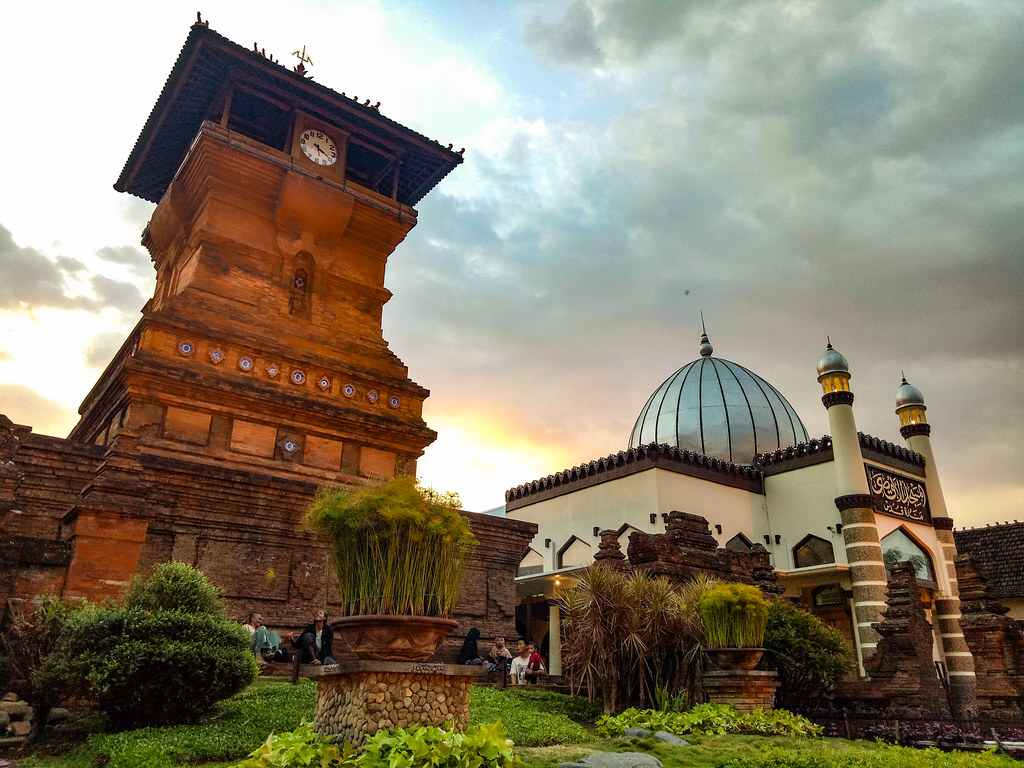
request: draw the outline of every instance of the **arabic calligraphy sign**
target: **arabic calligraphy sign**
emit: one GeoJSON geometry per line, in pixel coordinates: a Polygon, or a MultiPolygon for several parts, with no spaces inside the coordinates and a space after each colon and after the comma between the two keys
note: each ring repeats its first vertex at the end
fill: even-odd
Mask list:
{"type": "Polygon", "coordinates": [[[910,478],[871,466],[865,466],[871,496],[876,500],[878,511],[891,516],[902,518],[915,522],[930,524],[931,518],[924,483],[910,478]]]}

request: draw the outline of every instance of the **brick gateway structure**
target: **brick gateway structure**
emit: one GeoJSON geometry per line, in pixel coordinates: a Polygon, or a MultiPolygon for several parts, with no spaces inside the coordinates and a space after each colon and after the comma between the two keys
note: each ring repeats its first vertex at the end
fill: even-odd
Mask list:
{"type": "MultiPolygon", "coordinates": [[[[157,271],[156,289],[140,321],[80,407],[81,420],[66,440],[45,436],[0,417],[1,597],[6,603],[46,593],[93,599],[118,596],[134,573],[171,558],[197,566],[225,591],[230,612],[240,617],[256,608],[275,627],[306,624],[317,607],[337,611],[335,586],[322,547],[300,528],[305,507],[320,484],[351,484],[415,472],[417,459],[436,436],[420,416],[428,390],[416,384],[382,337],[381,312],[391,294],[384,286],[386,260],[418,220],[414,207],[463,157],[381,115],[377,107],[358,102],[310,80],[301,65],[291,70],[258,52],[237,46],[200,23],[195,24],[115,187],[158,204],[142,238],[157,271]]],[[[470,514],[479,545],[472,556],[456,618],[489,636],[514,632],[515,568],[537,526],[470,514]]]]}

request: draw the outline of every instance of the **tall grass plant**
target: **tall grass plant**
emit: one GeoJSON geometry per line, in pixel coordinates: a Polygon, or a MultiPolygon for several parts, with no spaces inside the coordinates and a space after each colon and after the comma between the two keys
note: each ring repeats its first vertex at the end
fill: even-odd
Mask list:
{"type": "Polygon", "coordinates": [[[322,487],[308,509],[304,525],[316,533],[326,546],[339,583],[343,615],[410,615],[450,617],[456,603],[467,553],[475,542],[468,522],[453,505],[451,498],[421,490],[412,477],[399,477],[383,485],[370,485],[354,488],[322,487]]]}

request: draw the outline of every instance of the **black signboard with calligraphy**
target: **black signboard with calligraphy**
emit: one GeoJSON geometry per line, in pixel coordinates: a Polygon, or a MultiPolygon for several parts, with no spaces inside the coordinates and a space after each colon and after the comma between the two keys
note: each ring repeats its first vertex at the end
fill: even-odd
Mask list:
{"type": "Polygon", "coordinates": [[[865,466],[871,496],[875,499],[877,512],[925,524],[931,524],[931,517],[924,483],[907,477],[871,466],[865,466]]]}

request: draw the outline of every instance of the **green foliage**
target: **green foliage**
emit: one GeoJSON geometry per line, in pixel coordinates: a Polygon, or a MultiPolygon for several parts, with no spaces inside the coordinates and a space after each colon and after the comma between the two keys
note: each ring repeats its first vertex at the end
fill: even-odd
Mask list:
{"type": "Polygon", "coordinates": [[[698,604],[708,645],[713,648],[728,647],[760,647],[763,640],[768,613],[768,605],[760,590],[753,586],[736,583],[724,583],[713,586],[704,593],[698,604]]]}
{"type": "Polygon", "coordinates": [[[225,606],[219,589],[208,581],[204,574],[183,562],[172,561],[158,564],[150,575],[135,576],[127,590],[123,604],[125,608],[143,611],[175,611],[188,614],[206,614],[214,616],[224,616],[225,606]]]}
{"type": "Polygon", "coordinates": [[[509,738],[518,746],[543,746],[557,744],[576,744],[588,741],[592,736],[581,724],[591,724],[601,711],[601,706],[583,697],[565,695],[524,686],[506,689],[473,686],[470,693],[470,724],[482,724],[502,719],[509,738]]]}
{"type": "Polygon", "coordinates": [[[653,686],[652,693],[652,703],[654,709],[663,712],[682,712],[690,709],[690,699],[689,692],[685,689],[677,690],[674,694],[668,686],[663,686],[657,683],[653,686]]]}
{"type": "Polygon", "coordinates": [[[252,752],[249,759],[239,764],[237,768],[296,768],[314,765],[318,768],[330,768],[343,765],[354,765],[351,759],[353,754],[350,748],[343,751],[333,743],[334,737],[320,737],[304,719],[299,727],[292,731],[276,734],[272,733],[260,747],[252,752]]]}
{"type": "Polygon", "coordinates": [[[348,743],[342,749],[332,743],[333,737],[319,737],[305,721],[291,733],[272,734],[263,745],[251,754],[250,759],[239,764],[236,768],[350,768],[515,768],[517,761],[513,753],[513,743],[505,737],[500,721],[494,723],[471,726],[464,731],[418,726],[379,731],[368,738],[363,750],[357,754],[348,743]]]}
{"type": "Polygon", "coordinates": [[[435,727],[414,727],[407,729],[399,728],[393,731],[378,731],[368,739],[363,751],[352,761],[355,768],[460,768],[480,768],[484,766],[496,768],[515,768],[517,761],[513,752],[513,742],[506,738],[500,720],[494,723],[471,726],[464,731],[446,730],[435,727]]]}
{"type": "Polygon", "coordinates": [[[779,685],[775,702],[782,708],[806,711],[814,707],[821,695],[853,669],[855,662],[854,650],[848,645],[840,631],[826,625],[810,613],[783,601],[770,601],[763,645],[767,650],[759,666],[760,669],[777,670],[779,685]]]}
{"type": "MultiPolygon", "coordinates": [[[[66,624],[55,653],[51,654],[33,677],[35,684],[95,698],[103,711],[118,725],[168,725],[194,722],[219,701],[241,691],[254,680],[259,670],[249,649],[250,639],[245,628],[225,617],[222,606],[219,612],[184,612],[170,609],[144,610],[132,607],[112,608],[89,606],[75,613],[66,624]]],[[[167,596],[176,592],[180,568],[160,570],[136,582],[142,604],[147,604],[150,595],[159,595],[171,605],[167,596]],[[170,574],[171,586],[147,583],[164,581],[170,574]]],[[[200,602],[186,597],[185,608],[192,611],[200,602]]]]}
{"type": "Polygon", "coordinates": [[[817,737],[823,729],[803,717],[781,709],[768,711],[758,710],[741,716],[732,706],[721,704],[703,704],[684,712],[666,712],[631,708],[616,716],[605,715],[597,720],[597,729],[599,734],[606,737],[620,736],[627,727],[641,727],[653,731],[663,730],[680,736],[691,733],[698,734],[736,734],[817,737]]]}
{"type": "Polygon", "coordinates": [[[362,615],[373,614],[450,616],[457,599],[467,551],[474,542],[468,521],[454,508],[447,505],[458,501],[432,491],[425,495],[412,477],[399,477],[382,486],[368,485],[355,488],[321,488],[307,511],[305,526],[316,533],[326,545],[341,588],[342,615],[362,615]]]}
{"type": "Polygon", "coordinates": [[[855,747],[834,752],[770,748],[757,756],[734,759],[724,763],[723,768],[1009,768],[1019,763],[1008,757],[988,753],[972,754],[953,752],[942,752],[934,748],[925,750],[901,747],[870,748],[855,747]]]}

